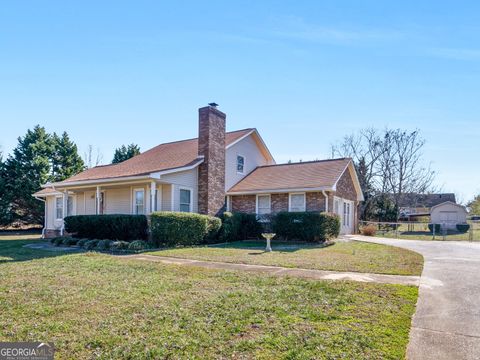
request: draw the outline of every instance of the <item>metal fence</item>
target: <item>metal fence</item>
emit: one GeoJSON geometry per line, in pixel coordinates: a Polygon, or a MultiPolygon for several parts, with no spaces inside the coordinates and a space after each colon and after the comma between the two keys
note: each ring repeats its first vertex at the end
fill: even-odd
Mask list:
{"type": "Polygon", "coordinates": [[[365,227],[369,226],[369,230],[375,229],[375,236],[406,239],[429,240],[444,240],[467,241],[480,241],[480,221],[476,221],[468,220],[467,224],[448,226],[445,224],[432,224],[424,222],[384,222],[360,221],[360,232],[362,233],[365,227]]]}

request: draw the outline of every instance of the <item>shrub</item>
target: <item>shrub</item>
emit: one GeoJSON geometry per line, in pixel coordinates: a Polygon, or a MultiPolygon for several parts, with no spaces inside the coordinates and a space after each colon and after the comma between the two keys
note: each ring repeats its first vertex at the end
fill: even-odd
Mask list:
{"type": "Polygon", "coordinates": [[[168,246],[183,245],[196,245],[206,243],[215,239],[222,222],[209,216],[192,213],[174,212],[156,212],[151,215],[151,229],[152,239],[156,245],[164,245],[168,246]]]}
{"type": "Polygon", "coordinates": [[[262,225],[258,220],[256,214],[238,213],[225,212],[222,217],[222,227],[220,230],[220,234],[219,238],[223,241],[235,241],[253,238],[257,239],[261,237],[262,229],[262,225]]]}
{"type": "Polygon", "coordinates": [[[85,242],[83,246],[86,250],[93,250],[97,245],[99,241],[100,240],[89,240],[85,242]]]}
{"type": "Polygon", "coordinates": [[[441,225],[439,224],[428,224],[428,227],[431,233],[433,233],[434,227],[435,225],[435,233],[438,234],[441,232],[441,225]]]}
{"type": "Polygon", "coordinates": [[[127,250],[130,244],[129,242],[125,241],[115,241],[111,244],[110,249],[114,251],[121,250],[127,250]]]}
{"type": "Polygon", "coordinates": [[[129,242],[128,250],[143,250],[149,248],[147,242],[140,240],[136,240],[130,243],[129,242]]]}
{"type": "Polygon", "coordinates": [[[96,249],[102,251],[109,250],[113,241],[111,240],[99,240],[96,249]]]}
{"type": "Polygon", "coordinates": [[[66,231],[73,234],[78,238],[101,239],[120,240],[147,239],[148,235],[148,225],[146,216],[142,215],[117,215],[87,215],[69,216],[64,219],[66,231]]]}
{"type": "Polygon", "coordinates": [[[85,243],[89,241],[89,239],[80,239],[79,241],[78,239],[77,245],[80,247],[84,247],[85,243]]]}
{"type": "Polygon", "coordinates": [[[68,246],[72,246],[77,244],[79,240],[71,237],[65,237],[62,242],[63,245],[68,246]]]}
{"type": "Polygon", "coordinates": [[[470,225],[468,224],[457,224],[456,227],[457,231],[462,232],[460,233],[465,233],[469,231],[470,227],[470,225]]]}
{"type": "Polygon", "coordinates": [[[219,236],[219,232],[221,228],[222,224],[222,222],[220,218],[211,216],[208,218],[207,233],[206,237],[205,239],[207,243],[214,243],[218,242],[219,236]]]}
{"type": "Polygon", "coordinates": [[[340,230],[340,220],[338,216],[330,213],[308,212],[281,212],[273,216],[273,231],[280,237],[286,239],[293,239],[305,241],[324,241],[333,238],[338,237],[340,230]]]}
{"type": "Polygon", "coordinates": [[[56,237],[51,240],[51,242],[54,246],[58,246],[62,245],[65,239],[68,239],[65,237],[56,237]]]}
{"type": "Polygon", "coordinates": [[[376,232],[376,226],[373,224],[369,224],[367,225],[362,227],[361,230],[361,234],[365,236],[375,236],[376,232]]]}

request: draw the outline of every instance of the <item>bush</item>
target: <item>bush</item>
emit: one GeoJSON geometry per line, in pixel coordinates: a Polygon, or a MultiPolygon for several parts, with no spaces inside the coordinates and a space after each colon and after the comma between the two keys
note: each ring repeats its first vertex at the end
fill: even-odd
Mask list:
{"type": "Polygon", "coordinates": [[[195,245],[207,243],[215,240],[219,229],[221,226],[221,221],[211,217],[194,213],[172,212],[156,212],[151,215],[151,229],[152,239],[155,245],[175,246],[176,245],[195,245]]]}
{"type": "Polygon", "coordinates": [[[286,240],[291,239],[306,241],[324,241],[333,238],[338,237],[340,230],[340,220],[337,215],[328,213],[310,212],[281,212],[273,216],[273,231],[278,236],[286,240]]]}
{"type": "Polygon", "coordinates": [[[222,224],[221,218],[209,216],[208,220],[208,224],[207,235],[205,239],[207,243],[214,243],[218,242],[220,231],[222,224]]]}
{"type": "Polygon", "coordinates": [[[376,226],[373,224],[369,224],[367,225],[362,227],[361,230],[361,234],[365,236],[375,236],[376,232],[376,226]]]}
{"type": "Polygon", "coordinates": [[[58,246],[63,245],[64,240],[69,239],[65,237],[56,237],[52,239],[51,238],[51,242],[54,246],[58,246]]]}
{"type": "Polygon", "coordinates": [[[83,248],[85,248],[87,250],[91,250],[95,249],[99,241],[100,240],[89,240],[84,243],[83,248]]]}
{"type": "Polygon", "coordinates": [[[128,250],[130,243],[126,241],[115,241],[111,244],[110,249],[114,251],[123,250],[128,250]]]}
{"type": "Polygon", "coordinates": [[[73,234],[78,238],[100,239],[121,240],[147,239],[148,235],[148,225],[146,216],[142,215],[117,215],[87,215],[69,216],[64,219],[66,231],[73,234]]]}
{"type": "Polygon", "coordinates": [[[109,250],[113,242],[112,240],[99,240],[96,249],[102,251],[109,250]]]}
{"type": "Polygon", "coordinates": [[[229,241],[229,242],[253,238],[257,239],[261,237],[262,230],[262,226],[258,220],[256,214],[238,213],[225,212],[222,217],[222,226],[219,237],[223,241],[229,241]]]}
{"type": "Polygon", "coordinates": [[[441,232],[441,225],[439,224],[428,224],[428,227],[431,233],[433,233],[434,227],[435,225],[435,233],[438,234],[441,232]]]}
{"type": "Polygon", "coordinates": [[[456,227],[457,231],[462,232],[460,233],[465,233],[469,231],[470,227],[470,225],[468,224],[457,224],[456,227]]]}
{"type": "Polygon", "coordinates": [[[89,239],[80,239],[79,241],[78,239],[77,245],[82,248],[84,247],[85,243],[89,241],[89,239]]]}
{"type": "Polygon", "coordinates": [[[129,242],[128,250],[143,250],[149,248],[147,242],[141,240],[137,240],[130,243],[129,242]]]}
{"type": "Polygon", "coordinates": [[[79,240],[71,237],[65,237],[62,242],[63,245],[68,246],[73,246],[77,244],[79,240]]]}

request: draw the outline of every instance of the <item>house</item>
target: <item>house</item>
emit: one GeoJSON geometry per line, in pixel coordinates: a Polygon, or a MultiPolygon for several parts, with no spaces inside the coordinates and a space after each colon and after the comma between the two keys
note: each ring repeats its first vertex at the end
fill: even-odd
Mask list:
{"type": "Polygon", "coordinates": [[[455,230],[457,224],[467,224],[467,215],[468,213],[465,207],[450,201],[447,201],[436,205],[431,208],[431,223],[440,224],[444,229],[451,230],[455,230]]]}
{"type": "Polygon", "coordinates": [[[427,194],[411,193],[403,194],[399,204],[400,216],[403,219],[411,220],[419,217],[430,216],[431,208],[437,205],[448,201],[456,204],[455,194],[451,193],[437,193],[427,194]]]}
{"type": "Polygon", "coordinates": [[[194,212],[211,215],[217,215],[226,210],[262,214],[284,211],[330,211],[340,215],[342,222],[342,233],[353,233],[357,225],[357,206],[363,197],[352,160],[347,158],[277,165],[258,131],[253,128],[226,132],[226,115],[214,106],[199,108],[199,134],[198,138],[162,144],[121,163],[91,168],[60,182],[45,184],[44,189],[34,194],[36,198],[45,202],[45,217],[44,236],[49,237],[63,233],[63,218],[70,215],[93,214],[149,214],[155,211],[171,211],[194,212]]]}

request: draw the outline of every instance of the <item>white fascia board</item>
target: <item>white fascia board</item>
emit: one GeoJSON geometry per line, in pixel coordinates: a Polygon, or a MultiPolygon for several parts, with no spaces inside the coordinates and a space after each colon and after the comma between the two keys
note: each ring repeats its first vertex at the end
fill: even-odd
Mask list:
{"type": "Polygon", "coordinates": [[[260,142],[266,151],[273,163],[274,164],[276,163],[270,151],[266,145],[263,139],[260,135],[257,129],[253,129],[246,134],[233,142],[227,146],[226,145],[226,149],[228,149],[246,138],[251,135],[254,134],[257,136],[260,142]]]}
{"type": "Polygon", "coordinates": [[[233,192],[227,192],[226,194],[231,196],[236,195],[242,195],[261,194],[284,193],[308,192],[317,191],[333,191],[333,187],[327,187],[323,186],[325,187],[304,188],[300,188],[278,189],[266,189],[249,191],[233,192]]]}
{"type": "Polygon", "coordinates": [[[352,160],[350,160],[345,168],[342,172],[341,174],[336,181],[333,187],[334,192],[337,188],[337,184],[346,171],[349,170],[350,166],[354,167],[353,168],[353,176],[354,186],[355,186],[358,193],[357,196],[357,201],[364,201],[364,197],[355,168],[352,160]]]}

